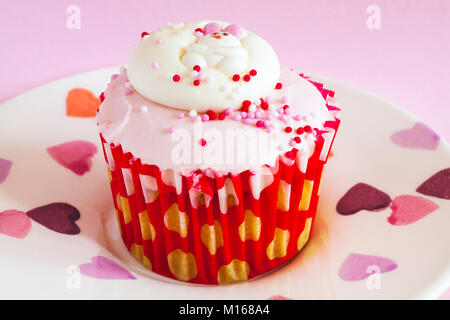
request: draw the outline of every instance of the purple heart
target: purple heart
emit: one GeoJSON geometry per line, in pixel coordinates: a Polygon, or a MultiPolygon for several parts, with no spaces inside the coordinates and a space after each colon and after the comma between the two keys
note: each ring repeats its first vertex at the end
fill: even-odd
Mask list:
{"type": "Polygon", "coordinates": [[[368,277],[374,273],[383,273],[391,271],[397,268],[397,264],[389,258],[382,257],[369,255],[358,254],[352,253],[354,254],[350,254],[342,264],[338,272],[340,278],[346,281],[355,281],[362,280],[368,277]]]}
{"type": "Polygon", "coordinates": [[[422,194],[439,198],[446,199],[450,199],[450,168],[446,168],[438,172],[432,176],[420,185],[416,190],[418,192],[422,194]]]}
{"type": "Polygon", "coordinates": [[[397,145],[402,147],[414,149],[418,149],[435,150],[437,147],[440,139],[438,135],[424,124],[422,123],[417,123],[411,128],[407,129],[398,131],[392,134],[390,138],[393,143],[397,145]]]}
{"type": "Polygon", "coordinates": [[[344,195],[339,201],[336,207],[337,212],[342,215],[350,215],[362,210],[377,211],[386,208],[391,203],[391,198],[385,193],[367,184],[363,183],[358,183],[348,190],[344,195]]]}
{"type": "Polygon", "coordinates": [[[130,272],[123,268],[113,261],[105,257],[101,256],[95,256],[91,258],[92,262],[79,265],[80,273],[86,276],[99,279],[137,279],[130,272]]]}
{"type": "Polygon", "coordinates": [[[0,183],[4,181],[7,177],[10,171],[11,165],[12,167],[12,162],[8,160],[0,158],[0,183]]]}
{"type": "Polygon", "coordinates": [[[80,218],[80,212],[76,208],[69,204],[65,203],[50,203],[50,204],[35,208],[31,210],[26,213],[31,219],[40,224],[56,232],[65,234],[74,235],[80,233],[80,227],[74,222],[80,218]]]}
{"type": "Polygon", "coordinates": [[[61,165],[66,168],[78,175],[82,175],[90,170],[92,165],[92,156],[96,154],[97,148],[92,142],[76,140],[47,148],[47,151],[54,160],[61,165]]]}

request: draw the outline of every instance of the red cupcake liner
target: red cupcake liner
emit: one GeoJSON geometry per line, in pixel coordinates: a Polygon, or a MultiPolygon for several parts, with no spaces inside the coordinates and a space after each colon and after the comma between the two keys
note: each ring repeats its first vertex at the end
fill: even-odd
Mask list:
{"type": "MultiPolygon", "coordinates": [[[[279,157],[277,169],[266,166],[266,174],[257,174],[247,171],[234,175],[213,176],[200,170],[186,176],[171,179],[172,171],[163,172],[156,166],[143,163],[129,152],[124,152],[122,146],[111,144],[100,134],[109,175],[112,194],[122,238],[130,253],[145,266],[158,274],[183,281],[206,284],[220,284],[246,280],[265,273],[283,264],[292,258],[300,251],[307,241],[314,222],[323,170],[340,121],[336,116],[334,121],[328,121],[325,125],[326,130],[317,132],[314,154],[308,159],[285,162],[279,157]],[[257,181],[266,182],[258,197],[255,186],[257,181]],[[307,161],[307,165],[298,163],[300,161],[307,161]],[[303,173],[299,167],[306,167],[303,173]]],[[[312,81],[328,101],[335,93],[312,81]]],[[[327,103],[331,113],[339,109],[327,103]]]]}

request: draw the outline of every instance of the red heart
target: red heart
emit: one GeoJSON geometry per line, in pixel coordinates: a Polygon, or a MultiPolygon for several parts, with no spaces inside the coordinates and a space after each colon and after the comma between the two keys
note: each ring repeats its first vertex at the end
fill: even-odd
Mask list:
{"type": "Polygon", "coordinates": [[[90,91],[86,89],[80,88],[75,88],[70,90],[66,98],[66,112],[67,116],[78,117],[83,117],[83,118],[96,116],[96,112],[100,105],[102,101],[97,97],[90,91]]]}

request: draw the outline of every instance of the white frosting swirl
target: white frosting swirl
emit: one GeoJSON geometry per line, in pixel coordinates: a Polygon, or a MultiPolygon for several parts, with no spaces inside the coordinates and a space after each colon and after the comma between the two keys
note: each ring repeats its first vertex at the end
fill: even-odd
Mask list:
{"type": "Polygon", "coordinates": [[[229,107],[235,109],[239,108],[243,100],[249,100],[253,101],[268,95],[274,87],[280,77],[280,67],[278,57],[272,48],[265,40],[254,34],[245,30],[239,30],[239,36],[226,30],[234,30],[240,27],[227,28],[228,24],[220,22],[214,23],[221,27],[220,31],[200,33],[195,31],[198,27],[203,29],[209,21],[199,21],[190,23],[167,26],[152,32],[138,43],[131,53],[128,64],[128,76],[133,87],[142,95],[155,102],[178,109],[204,111],[209,109],[219,111],[229,107]],[[257,71],[256,75],[250,77],[250,81],[244,81],[244,77],[253,69],[257,71]],[[241,77],[239,81],[232,80],[235,73],[241,77]],[[179,81],[173,81],[173,75],[179,75],[179,81]],[[198,72],[192,69],[197,65],[202,69],[198,72]],[[196,79],[198,85],[193,85],[196,79]]]}

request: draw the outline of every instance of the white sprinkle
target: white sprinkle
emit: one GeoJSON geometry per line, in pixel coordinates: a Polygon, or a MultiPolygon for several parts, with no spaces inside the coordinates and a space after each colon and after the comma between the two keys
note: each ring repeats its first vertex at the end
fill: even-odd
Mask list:
{"type": "Polygon", "coordinates": [[[148,112],[148,107],[144,105],[142,106],[141,107],[141,112],[146,112],[144,113],[148,112]]]}
{"type": "Polygon", "coordinates": [[[146,35],[141,38],[144,40],[146,40],[150,38],[150,36],[148,35],[146,35]]]}
{"type": "Polygon", "coordinates": [[[191,78],[195,78],[197,76],[198,72],[194,70],[190,73],[191,78]]]}
{"type": "Polygon", "coordinates": [[[192,117],[196,117],[197,115],[197,111],[195,110],[190,110],[189,112],[189,116],[192,117]]]}
{"type": "Polygon", "coordinates": [[[309,114],[305,116],[304,119],[305,121],[310,122],[312,120],[312,116],[309,114]]]}
{"type": "Polygon", "coordinates": [[[256,105],[255,104],[251,104],[249,107],[249,111],[251,112],[255,112],[256,110],[256,105]]]}
{"type": "Polygon", "coordinates": [[[214,83],[215,79],[215,78],[211,76],[212,77],[207,78],[207,81],[210,83],[214,83]]]}

